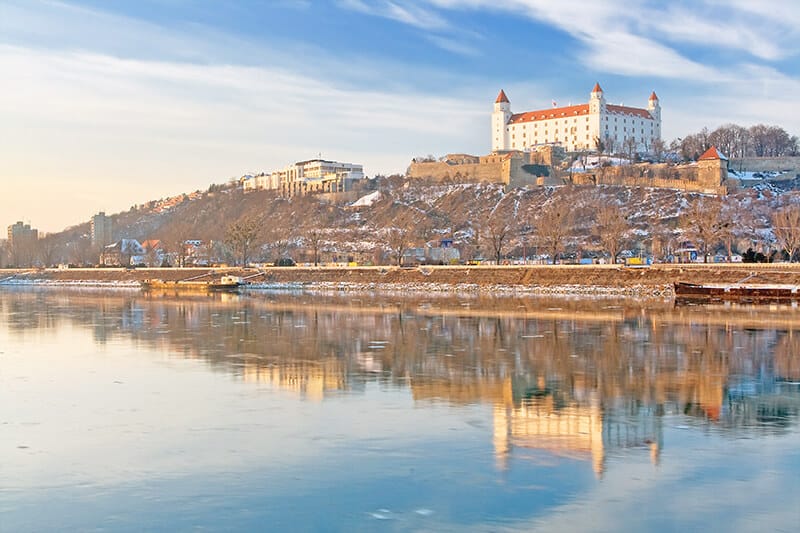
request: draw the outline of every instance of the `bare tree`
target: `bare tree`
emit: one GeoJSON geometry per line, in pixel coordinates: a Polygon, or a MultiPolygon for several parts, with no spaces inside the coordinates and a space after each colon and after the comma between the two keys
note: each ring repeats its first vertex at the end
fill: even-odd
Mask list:
{"type": "Polygon", "coordinates": [[[193,237],[191,225],[180,220],[170,225],[170,227],[161,240],[162,245],[165,253],[174,257],[175,262],[175,266],[184,267],[186,263],[188,249],[186,241],[193,237]]]}
{"type": "Polygon", "coordinates": [[[396,262],[397,266],[401,266],[404,254],[409,247],[409,230],[405,227],[393,227],[388,230],[386,235],[385,242],[389,249],[392,257],[396,262]]]}
{"type": "Polygon", "coordinates": [[[250,254],[258,239],[260,232],[260,223],[255,217],[250,216],[242,219],[229,225],[226,231],[225,242],[231,249],[235,259],[241,259],[241,265],[246,267],[250,258],[250,254]]]}
{"type": "Polygon", "coordinates": [[[536,229],[536,233],[541,245],[550,252],[552,263],[555,264],[558,255],[562,250],[572,222],[572,214],[570,210],[570,206],[564,196],[556,193],[550,199],[542,208],[539,212],[534,223],[536,229]]]}
{"type": "Polygon", "coordinates": [[[629,225],[620,208],[616,203],[602,205],[597,211],[596,216],[596,227],[601,245],[606,252],[611,256],[612,264],[615,264],[618,256],[622,249],[625,239],[625,235],[629,229],[629,225]]]}
{"type": "Polygon", "coordinates": [[[59,246],[56,240],[51,235],[47,235],[36,242],[37,250],[37,254],[43,266],[46,267],[53,266],[56,260],[59,246]]]}
{"type": "Polygon", "coordinates": [[[636,152],[637,144],[635,137],[631,136],[625,138],[623,142],[623,147],[630,161],[633,161],[636,152]]]}
{"type": "Polygon", "coordinates": [[[704,262],[708,262],[709,250],[720,241],[721,227],[721,213],[722,205],[719,198],[698,197],[690,203],[686,212],[682,215],[681,222],[685,234],[703,253],[704,262]]]}
{"type": "Polygon", "coordinates": [[[652,223],[650,228],[651,240],[651,252],[656,259],[664,260],[672,254],[674,246],[674,236],[672,230],[664,224],[657,221],[652,223]]]}
{"type": "Polygon", "coordinates": [[[726,249],[728,262],[732,261],[733,251],[738,231],[737,221],[739,217],[739,205],[732,199],[723,205],[720,214],[719,224],[720,232],[720,237],[726,249]]]}
{"type": "Polygon", "coordinates": [[[306,243],[311,249],[313,253],[314,263],[315,267],[319,265],[320,252],[320,248],[323,242],[323,234],[321,230],[314,228],[307,232],[304,239],[306,243]]]}
{"type": "Polygon", "coordinates": [[[773,232],[779,246],[786,252],[789,257],[789,261],[792,262],[797,251],[800,247],[800,205],[796,204],[789,204],[777,210],[772,216],[773,232]]]}
{"type": "Polygon", "coordinates": [[[512,223],[502,214],[498,213],[494,213],[489,219],[485,226],[484,236],[495,257],[497,266],[501,264],[503,250],[512,231],[512,223]]]}
{"type": "Polygon", "coordinates": [[[650,150],[656,162],[662,162],[664,158],[664,154],[667,149],[666,143],[662,139],[658,138],[653,138],[650,144],[650,150]]]}

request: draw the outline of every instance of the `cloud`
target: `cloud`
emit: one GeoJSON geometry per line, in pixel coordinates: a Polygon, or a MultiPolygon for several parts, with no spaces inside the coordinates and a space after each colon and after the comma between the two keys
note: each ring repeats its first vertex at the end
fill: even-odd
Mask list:
{"type": "MultiPolygon", "coordinates": [[[[203,187],[249,170],[270,170],[320,152],[327,157],[364,164],[368,174],[403,171],[413,154],[471,145],[484,123],[484,103],[416,92],[339,88],[329,81],[277,68],[126,59],[91,52],[34,50],[0,45],[0,69],[6,72],[0,109],[0,131],[9,154],[0,160],[0,174],[10,179],[11,195],[3,195],[0,207],[4,212],[19,213],[21,198],[34,198],[43,185],[52,192],[49,201],[30,202],[22,216],[55,230],[53,218],[83,211],[87,216],[99,208],[123,210],[132,203],[203,187]],[[95,200],[80,194],[80,189],[96,191],[95,200]],[[93,205],[104,196],[112,200],[93,205]]],[[[70,223],[62,218],[58,224],[70,223]]]]}
{"type": "Polygon", "coordinates": [[[561,0],[556,9],[550,0],[511,0],[501,3],[488,0],[428,0],[431,5],[441,9],[453,10],[460,9],[503,11],[518,14],[553,26],[567,33],[583,45],[583,49],[574,54],[577,59],[593,69],[627,75],[653,75],[701,80],[713,75],[719,70],[717,64],[705,65],[679,52],[675,47],[691,43],[703,45],[709,49],[728,49],[746,53],[761,59],[773,60],[797,53],[797,28],[800,24],[800,6],[790,0],[782,1],[787,17],[780,21],[782,12],[766,3],[735,0],[732,5],[722,5],[716,0],[692,3],[685,7],[672,3],[658,4],[641,0],[608,0],[601,2],[582,0],[561,0]],[[665,59],[667,68],[659,69],[665,59]]]}
{"type": "Polygon", "coordinates": [[[339,0],[339,5],[344,8],[370,15],[382,17],[425,30],[439,30],[447,28],[449,25],[445,19],[435,12],[412,2],[396,2],[388,0],[379,0],[368,3],[362,0],[339,0]]]}

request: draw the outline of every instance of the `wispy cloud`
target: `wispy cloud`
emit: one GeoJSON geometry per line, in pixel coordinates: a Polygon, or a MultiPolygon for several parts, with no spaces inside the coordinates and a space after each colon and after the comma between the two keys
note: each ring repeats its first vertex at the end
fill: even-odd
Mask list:
{"type": "Polygon", "coordinates": [[[339,0],[339,5],[344,8],[375,16],[382,17],[425,30],[439,30],[447,28],[449,25],[447,21],[435,11],[424,7],[414,2],[397,2],[389,0],[379,0],[371,2],[360,0],[339,0]]]}
{"type": "Polygon", "coordinates": [[[700,80],[712,78],[719,72],[718,66],[691,59],[677,49],[676,45],[690,43],[702,45],[711,49],[728,49],[742,52],[760,59],[774,60],[798,53],[797,41],[800,16],[800,4],[791,0],[778,0],[779,4],[738,0],[723,3],[718,0],[709,0],[687,4],[657,3],[640,0],[608,0],[601,2],[586,0],[561,0],[556,7],[550,0],[511,0],[501,3],[490,0],[428,0],[430,5],[445,10],[460,9],[502,11],[516,13],[561,29],[583,45],[583,49],[574,52],[576,59],[597,70],[627,75],[652,75],[700,80]]]}
{"type": "MultiPolygon", "coordinates": [[[[248,171],[273,169],[320,152],[334,158],[362,163],[369,174],[403,171],[411,155],[471,145],[471,132],[479,131],[484,121],[482,103],[420,93],[341,89],[324,80],[275,68],[127,59],[89,52],[57,52],[0,46],[0,67],[6,74],[0,106],[0,137],[8,139],[0,165],[0,175],[9,180],[9,193],[0,198],[0,211],[18,214],[19,204],[14,198],[33,198],[43,187],[50,191],[48,198],[27,206],[27,212],[14,215],[41,221],[79,211],[88,215],[99,207],[120,211],[133,203],[193,189],[248,171]],[[90,198],[80,192],[89,188],[97,194],[90,198]],[[100,197],[112,199],[97,206],[100,197]]],[[[61,220],[47,229],[62,227],[75,220],[61,220]]]]}

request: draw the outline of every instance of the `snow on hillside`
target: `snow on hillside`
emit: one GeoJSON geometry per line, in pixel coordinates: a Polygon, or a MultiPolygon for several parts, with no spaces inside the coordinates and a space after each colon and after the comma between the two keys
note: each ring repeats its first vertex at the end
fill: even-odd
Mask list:
{"type": "Polygon", "coordinates": [[[381,191],[375,191],[371,193],[361,197],[350,205],[353,207],[370,207],[376,202],[381,200],[382,196],[381,191]]]}
{"type": "Polygon", "coordinates": [[[580,157],[576,159],[569,170],[573,172],[580,172],[597,168],[604,165],[617,166],[630,164],[629,160],[624,158],[605,156],[598,156],[590,156],[580,157]]]}

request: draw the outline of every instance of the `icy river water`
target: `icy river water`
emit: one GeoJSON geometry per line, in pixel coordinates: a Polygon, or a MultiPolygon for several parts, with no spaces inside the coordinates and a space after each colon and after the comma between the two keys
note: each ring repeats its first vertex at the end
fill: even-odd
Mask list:
{"type": "Polygon", "coordinates": [[[790,306],[676,306],[672,303],[349,294],[256,293],[189,298],[118,291],[0,289],[0,532],[65,531],[798,531],[800,508],[800,308],[790,306]]]}

